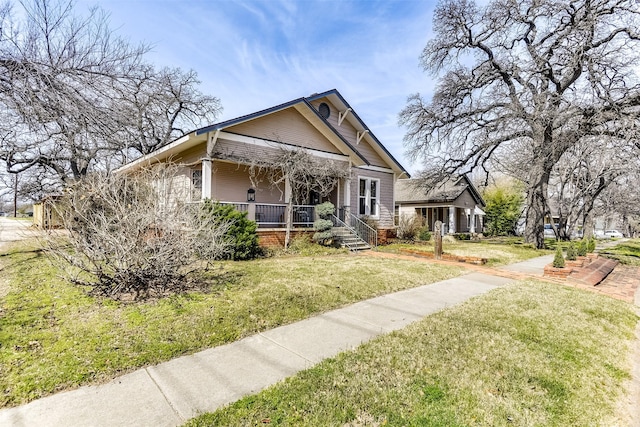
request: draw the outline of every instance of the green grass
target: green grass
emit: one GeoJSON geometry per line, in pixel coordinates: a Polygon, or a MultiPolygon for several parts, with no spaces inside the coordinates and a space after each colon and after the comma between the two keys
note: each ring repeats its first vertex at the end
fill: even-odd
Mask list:
{"type": "Polygon", "coordinates": [[[346,254],[306,257],[278,257],[248,262],[225,262],[210,276],[211,286],[207,292],[193,292],[145,302],[124,303],[90,297],[86,291],[61,279],[59,270],[50,264],[47,258],[32,245],[19,244],[0,256],[0,407],[18,405],[54,392],[86,384],[104,381],[124,372],[232,341],[254,333],[305,318],[324,311],[378,295],[454,277],[462,272],[460,268],[398,260],[383,260],[346,254]]]}
{"type": "Polygon", "coordinates": [[[619,243],[615,246],[607,249],[600,250],[601,254],[607,257],[615,259],[619,261],[623,264],[634,266],[640,266],[640,239],[631,239],[619,243]]]}
{"type": "Polygon", "coordinates": [[[238,401],[214,413],[203,415],[190,421],[186,426],[252,426],[267,423],[274,426],[556,426],[615,426],[617,402],[623,392],[623,382],[630,377],[626,354],[638,318],[630,305],[604,297],[562,286],[529,281],[499,289],[461,305],[435,314],[401,331],[377,338],[353,351],[343,353],[261,392],[238,401]]]}
{"type": "MultiPolygon", "coordinates": [[[[539,250],[534,248],[530,245],[522,244],[520,239],[490,239],[492,240],[472,241],[447,241],[443,242],[443,252],[461,256],[470,256],[488,258],[487,266],[496,266],[509,264],[552,253],[547,250],[539,250]]],[[[430,252],[434,252],[434,241],[424,243],[416,244],[399,243],[386,246],[380,246],[377,250],[388,252],[399,253],[401,249],[412,249],[430,252]]]]}

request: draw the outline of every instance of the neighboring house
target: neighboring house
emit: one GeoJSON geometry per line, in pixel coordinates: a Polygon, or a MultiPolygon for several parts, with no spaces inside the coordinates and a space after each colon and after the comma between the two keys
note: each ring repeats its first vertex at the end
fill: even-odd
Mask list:
{"type": "Polygon", "coordinates": [[[455,179],[451,179],[433,188],[425,188],[421,180],[415,179],[400,180],[396,182],[396,210],[398,217],[418,215],[423,218],[424,223],[429,226],[429,230],[434,230],[436,220],[444,223],[444,230],[445,234],[464,233],[481,233],[483,229],[483,218],[485,214],[483,210],[486,205],[476,188],[466,176],[455,179]]]}
{"type": "MultiPolygon", "coordinates": [[[[281,150],[303,150],[319,159],[329,159],[343,164],[350,172],[350,178],[342,179],[326,199],[332,202],[346,223],[351,216],[374,219],[382,230],[393,228],[394,198],[394,185],[397,179],[409,177],[408,173],[375,136],[336,89],[300,98],[257,112],[195,130],[160,149],[122,167],[119,171],[127,173],[153,163],[170,161],[180,166],[178,180],[186,201],[197,202],[206,199],[232,204],[239,210],[248,212],[248,217],[259,224],[259,233],[266,237],[268,230],[276,233],[285,227],[286,209],[291,193],[290,185],[283,188],[272,188],[266,180],[252,178],[250,166],[252,159],[265,159],[281,150]]],[[[307,200],[294,201],[293,227],[311,227],[315,218],[314,206],[324,201],[312,191],[307,200]]]]}
{"type": "Polygon", "coordinates": [[[37,226],[43,229],[48,229],[62,227],[63,225],[63,221],[56,209],[56,202],[62,197],[58,195],[49,195],[33,205],[33,223],[37,226]]]}

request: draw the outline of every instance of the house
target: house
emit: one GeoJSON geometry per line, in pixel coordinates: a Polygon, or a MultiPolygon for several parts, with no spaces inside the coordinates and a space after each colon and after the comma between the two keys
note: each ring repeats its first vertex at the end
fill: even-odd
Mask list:
{"type": "Polygon", "coordinates": [[[60,195],[48,195],[33,205],[33,223],[38,227],[42,229],[48,229],[63,227],[63,220],[56,208],[56,204],[61,197],[60,195]]]}
{"type": "Polygon", "coordinates": [[[264,176],[255,176],[254,161],[272,157],[285,150],[301,150],[318,160],[342,165],[348,173],[339,180],[331,192],[324,197],[313,191],[308,192],[303,199],[293,200],[293,227],[301,229],[311,227],[315,218],[314,205],[329,200],[336,206],[339,219],[355,229],[365,216],[368,224],[375,223],[381,236],[394,227],[394,186],[397,180],[410,177],[408,173],[388,151],[338,91],[334,89],[321,93],[296,99],[247,115],[207,126],[189,133],[158,150],[123,166],[119,171],[129,173],[148,164],[171,161],[181,167],[177,178],[185,201],[195,203],[208,199],[235,205],[238,210],[247,212],[250,219],[258,223],[261,243],[270,244],[283,242],[288,203],[292,198],[291,183],[287,181],[275,188],[264,176]]]}
{"type": "Polygon", "coordinates": [[[469,179],[464,175],[458,178],[453,178],[433,188],[425,188],[423,181],[418,179],[397,180],[396,185],[396,211],[399,218],[403,216],[413,216],[417,215],[421,217],[430,230],[434,230],[436,220],[444,223],[444,232],[448,234],[461,233],[481,233],[483,229],[483,222],[485,203],[478,191],[469,179]]]}

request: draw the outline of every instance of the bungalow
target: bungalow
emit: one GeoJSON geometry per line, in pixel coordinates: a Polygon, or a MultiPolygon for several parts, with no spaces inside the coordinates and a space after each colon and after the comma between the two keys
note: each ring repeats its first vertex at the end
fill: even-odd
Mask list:
{"type": "Polygon", "coordinates": [[[436,220],[444,223],[444,232],[448,234],[461,233],[482,233],[484,210],[486,205],[480,194],[468,178],[464,175],[459,178],[449,180],[436,187],[426,189],[423,182],[418,179],[412,179],[400,180],[396,182],[396,212],[399,217],[419,215],[431,230],[434,229],[436,220]]]}
{"type": "Polygon", "coordinates": [[[129,173],[147,165],[159,162],[170,162],[179,165],[178,184],[182,186],[185,202],[198,202],[209,199],[234,205],[238,210],[247,212],[249,218],[257,222],[262,244],[282,243],[289,202],[293,203],[292,226],[302,229],[312,226],[315,216],[314,206],[324,201],[331,201],[337,208],[337,220],[343,222],[346,227],[354,230],[362,228],[363,219],[368,219],[365,225],[377,224],[379,235],[394,227],[394,186],[397,180],[410,177],[408,173],[388,151],[337,90],[333,90],[296,99],[247,115],[207,126],[189,133],[160,149],[123,166],[119,171],[129,173]],[[309,154],[314,159],[341,165],[346,171],[329,194],[322,195],[312,189],[304,195],[304,200],[292,198],[292,184],[287,179],[274,188],[265,177],[255,176],[254,162],[273,157],[286,150],[299,150],[309,154]]]}

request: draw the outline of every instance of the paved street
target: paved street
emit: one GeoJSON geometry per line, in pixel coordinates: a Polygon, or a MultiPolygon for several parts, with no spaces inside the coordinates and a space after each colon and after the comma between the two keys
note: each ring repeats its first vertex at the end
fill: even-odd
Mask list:
{"type": "Polygon", "coordinates": [[[7,243],[20,240],[37,235],[37,231],[32,227],[33,223],[31,219],[28,220],[24,219],[16,219],[5,217],[0,217],[0,247],[7,243]]]}

